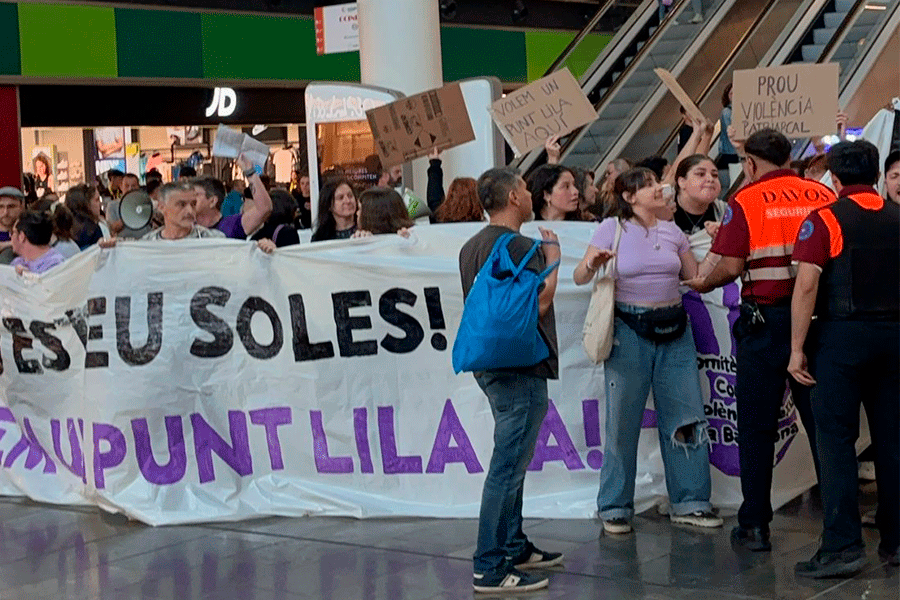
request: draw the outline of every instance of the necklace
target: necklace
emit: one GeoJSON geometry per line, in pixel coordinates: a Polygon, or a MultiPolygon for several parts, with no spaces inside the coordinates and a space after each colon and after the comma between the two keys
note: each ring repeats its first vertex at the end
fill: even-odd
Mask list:
{"type": "Polygon", "coordinates": [[[697,228],[700,227],[703,220],[706,215],[706,212],[695,217],[694,219],[692,214],[684,210],[684,213],[687,219],[691,226],[690,233],[694,233],[697,228]]]}
{"type": "Polygon", "coordinates": [[[654,250],[659,251],[661,247],[659,241],[659,224],[658,221],[654,228],[655,230],[655,239],[654,250]]]}

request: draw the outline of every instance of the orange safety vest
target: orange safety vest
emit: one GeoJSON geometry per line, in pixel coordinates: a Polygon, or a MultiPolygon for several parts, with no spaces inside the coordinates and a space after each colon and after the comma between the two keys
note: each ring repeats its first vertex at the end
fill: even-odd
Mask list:
{"type": "Polygon", "coordinates": [[[783,171],[750,185],[737,192],[734,199],[742,208],[749,229],[749,253],[742,277],[743,284],[753,286],[779,290],[776,294],[782,298],[789,297],[796,274],[796,269],[791,263],[793,248],[801,225],[812,210],[836,201],[836,196],[830,188],[818,182],[800,177],[792,172],[783,171]]]}

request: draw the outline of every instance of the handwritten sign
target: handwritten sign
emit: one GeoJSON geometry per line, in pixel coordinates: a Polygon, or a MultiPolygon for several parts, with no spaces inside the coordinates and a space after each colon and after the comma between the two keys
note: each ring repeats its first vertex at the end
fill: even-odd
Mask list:
{"type": "Polygon", "coordinates": [[[389,104],[365,111],[374,137],[376,149],[384,166],[390,167],[427,155],[435,148],[442,150],[463,144],[476,139],[473,130],[460,86],[456,83],[398,100],[389,104]]]}
{"type": "Polygon", "coordinates": [[[706,117],[680,85],[672,74],[664,69],[658,68],[653,70],[684,109],[686,114],[696,122],[701,124],[706,117]]]}
{"type": "Polygon", "coordinates": [[[547,139],[553,136],[561,136],[597,119],[597,112],[567,67],[523,87],[493,103],[489,110],[498,128],[517,155],[542,147],[547,139]]]}
{"type": "Polygon", "coordinates": [[[838,88],[839,66],[835,63],[809,65],[801,64],[769,68],[735,71],[733,82],[733,125],[738,139],[745,139],[755,132],[766,128],[775,129],[789,138],[798,139],[833,134],[836,130],[835,116],[838,111],[838,88]]]}

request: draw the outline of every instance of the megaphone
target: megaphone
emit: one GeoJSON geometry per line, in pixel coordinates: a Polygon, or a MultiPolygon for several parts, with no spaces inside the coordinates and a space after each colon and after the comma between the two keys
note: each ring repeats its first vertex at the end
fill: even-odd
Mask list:
{"type": "Polygon", "coordinates": [[[142,190],[133,190],[128,193],[121,199],[120,208],[120,217],[126,228],[134,230],[139,230],[147,226],[151,221],[153,214],[153,205],[152,200],[148,194],[142,190]]]}

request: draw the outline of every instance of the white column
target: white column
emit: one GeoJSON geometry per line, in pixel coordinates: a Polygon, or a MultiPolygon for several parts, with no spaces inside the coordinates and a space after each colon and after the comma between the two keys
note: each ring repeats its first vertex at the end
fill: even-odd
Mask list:
{"type": "MultiPolygon", "coordinates": [[[[443,83],[439,12],[437,0],[358,0],[358,16],[360,47],[361,83],[401,91],[408,96],[430,89],[441,87],[443,83]]],[[[413,182],[404,182],[425,200],[428,158],[413,161],[413,182]]]]}

